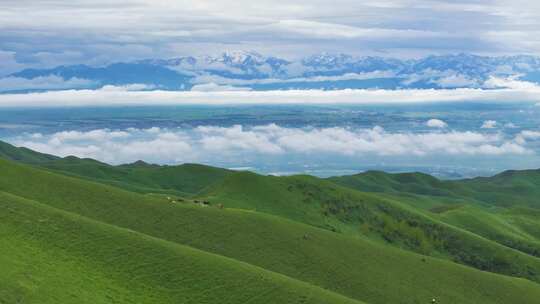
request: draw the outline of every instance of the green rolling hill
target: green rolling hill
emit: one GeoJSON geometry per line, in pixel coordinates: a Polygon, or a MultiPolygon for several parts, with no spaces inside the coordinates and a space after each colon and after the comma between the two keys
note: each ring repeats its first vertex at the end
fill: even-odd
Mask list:
{"type": "Polygon", "coordinates": [[[74,157],[69,157],[53,161],[45,162],[38,164],[42,167],[59,172],[88,179],[122,188],[128,190],[141,193],[158,193],[182,196],[192,196],[204,190],[204,189],[221,180],[232,172],[228,170],[195,164],[185,164],[177,166],[161,166],[149,164],[140,161],[132,164],[128,164],[117,166],[113,166],[90,159],[82,159],[74,157]]]}
{"type": "Polygon", "coordinates": [[[177,166],[159,166],[139,161],[132,164],[113,166],[91,159],[83,159],[72,156],[62,158],[51,155],[39,153],[22,147],[16,147],[0,141],[0,157],[5,159],[38,166],[54,171],[111,185],[128,190],[141,193],[159,193],[184,196],[191,196],[201,191],[222,179],[233,172],[229,170],[195,164],[185,164],[177,166]]]}
{"type": "Polygon", "coordinates": [[[55,156],[41,153],[33,151],[29,149],[22,147],[15,147],[7,143],[0,141],[0,158],[8,159],[10,160],[17,161],[34,164],[43,163],[51,161],[59,160],[60,158],[55,156]]]}
{"type": "Polygon", "coordinates": [[[408,195],[430,197],[437,203],[460,202],[474,203],[489,207],[511,207],[522,206],[540,208],[540,170],[525,170],[523,171],[506,171],[492,177],[481,177],[470,179],[445,181],[439,180],[434,177],[420,173],[389,174],[384,172],[372,171],[355,175],[328,178],[333,182],[356,190],[394,195],[408,195]]]}
{"type": "Polygon", "coordinates": [[[514,173],[503,182],[500,175],[493,178],[446,182],[419,173],[399,176],[381,173],[324,179],[307,176],[273,177],[196,165],[158,166],[138,162],[130,165],[112,166],[88,159],[50,157],[4,144],[0,161],[0,258],[0,303],[373,303],[429,303],[433,297],[440,303],[535,303],[540,296],[540,261],[536,250],[540,234],[539,211],[535,206],[534,189],[536,171],[514,173]],[[522,201],[508,202],[502,198],[492,203],[482,192],[499,183],[499,190],[514,198],[523,197],[522,201]],[[530,187],[530,191],[510,191],[514,187],[530,187]]]}
{"type": "Polygon", "coordinates": [[[130,230],[94,221],[76,214],[62,211],[42,204],[5,193],[0,193],[2,207],[0,229],[3,236],[0,240],[2,268],[0,294],[0,302],[5,303],[249,303],[353,303],[362,303],[312,285],[258,267],[175,243],[169,242],[130,230]]]}

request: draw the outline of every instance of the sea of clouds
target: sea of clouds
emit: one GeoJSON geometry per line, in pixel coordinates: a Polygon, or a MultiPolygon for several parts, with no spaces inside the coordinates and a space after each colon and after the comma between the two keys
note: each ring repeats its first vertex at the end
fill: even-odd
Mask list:
{"type": "Polygon", "coordinates": [[[534,83],[510,79],[490,78],[489,83],[491,89],[471,88],[443,89],[405,89],[395,90],[373,89],[311,90],[289,90],[255,91],[238,90],[227,85],[209,84],[199,86],[197,90],[189,91],[179,91],[147,90],[152,88],[142,84],[133,84],[125,86],[115,86],[107,85],[100,89],[77,89],[20,94],[0,94],[0,107],[47,107],[70,106],[114,106],[137,105],[201,105],[258,104],[362,104],[405,103],[460,102],[540,102],[540,86],[534,83]]]}
{"type": "Polygon", "coordinates": [[[217,161],[231,160],[240,163],[243,158],[285,156],[292,155],[308,157],[320,155],[351,157],[428,157],[432,156],[441,157],[446,155],[455,157],[484,156],[526,155],[535,153],[534,146],[540,138],[540,131],[522,131],[510,137],[491,129],[479,129],[475,131],[456,131],[448,129],[445,122],[438,120],[431,120],[425,123],[432,127],[431,131],[415,133],[411,132],[390,132],[379,126],[371,128],[350,128],[340,127],[318,128],[309,127],[301,128],[284,127],[273,124],[250,127],[238,125],[228,127],[212,126],[202,126],[191,128],[152,128],[142,129],[130,128],[121,130],[99,129],[88,131],[63,131],[50,134],[26,133],[11,139],[11,143],[42,152],[62,156],[74,155],[80,157],[87,157],[114,164],[127,163],[139,160],[163,164],[174,164],[188,162],[198,162],[211,163],[217,161]]]}

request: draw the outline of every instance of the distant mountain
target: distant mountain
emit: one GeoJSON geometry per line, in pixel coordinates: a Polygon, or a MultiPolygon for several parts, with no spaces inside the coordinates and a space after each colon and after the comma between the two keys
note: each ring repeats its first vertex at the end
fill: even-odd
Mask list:
{"type": "Polygon", "coordinates": [[[310,68],[308,75],[312,75],[331,74],[335,75],[347,73],[362,73],[378,71],[400,71],[406,68],[408,62],[396,59],[379,57],[364,57],[358,58],[344,54],[332,55],[324,53],[317,55],[311,56],[301,61],[303,65],[310,68]],[[327,73],[323,73],[326,69],[327,73]]]}
{"type": "Polygon", "coordinates": [[[333,54],[323,53],[292,61],[248,51],[222,53],[218,56],[188,56],[169,59],[149,59],[126,63],[116,63],[103,67],[92,67],[84,65],[62,66],[51,69],[27,69],[0,79],[0,92],[16,91],[8,85],[15,80],[27,80],[28,86],[25,91],[37,90],[47,88],[43,83],[49,77],[59,77],[66,82],[65,86],[55,85],[59,89],[72,88],[68,82],[79,83],[83,80],[91,81],[87,88],[98,88],[108,85],[120,86],[134,84],[143,84],[145,89],[184,90],[201,89],[201,85],[210,84],[256,90],[313,89],[329,89],[360,88],[364,89],[379,88],[389,89],[410,88],[494,88],[487,82],[491,77],[510,78],[538,83],[540,79],[540,58],[526,55],[498,57],[492,57],[464,54],[433,56],[412,60],[378,57],[357,57],[345,54],[333,54]],[[31,87],[35,79],[39,79],[40,86],[31,87]]]}
{"type": "Polygon", "coordinates": [[[140,63],[116,63],[103,67],[93,67],[85,65],[61,66],[51,69],[28,69],[12,74],[11,77],[27,79],[33,79],[54,76],[58,76],[65,80],[76,79],[84,79],[93,81],[94,85],[89,88],[99,88],[108,85],[113,85],[118,86],[134,84],[146,84],[148,89],[159,88],[174,90],[185,90],[191,88],[190,80],[192,76],[183,74],[160,65],[140,63]]]}
{"type": "Polygon", "coordinates": [[[217,57],[207,56],[195,57],[191,56],[162,60],[144,60],[135,62],[138,64],[144,64],[165,67],[181,72],[186,71],[197,74],[208,74],[237,79],[254,79],[272,77],[278,75],[286,76],[283,72],[282,68],[292,63],[276,57],[267,57],[255,52],[240,51],[230,53],[226,52],[217,57]]]}

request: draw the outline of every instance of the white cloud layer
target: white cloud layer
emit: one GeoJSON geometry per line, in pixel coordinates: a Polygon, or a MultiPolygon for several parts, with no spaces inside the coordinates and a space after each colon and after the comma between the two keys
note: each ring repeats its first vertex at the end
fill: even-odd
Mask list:
{"type": "Polygon", "coordinates": [[[401,132],[389,132],[380,127],[368,129],[353,129],[337,127],[329,128],[286,128],[273,124],[248,128],[237,125],[230,127],[202,126],[190,129],[162,129],[158,128],[115,130],[101,129],[84,132],[78,131],[65,131],[52,134],[26,134],[9,141],[41,152],[63,156],[74,155],[80,157],[88,157],[115,164],[142,160],[158,163],[206,162],[227,159],[241,160],[245,155],[266,157],[292,155],[332,155],[348,157],[355,156],[405,156],[416,157],[450,155],[461,157],[484,155],[491,156],[516,155],[535,153],[528,147],[528,143],[540,140],[540,133],[536,131],[523,131],[513,138],[505,138],[498,134],[485,134],[471,131],[459,132],[455,131],[419,133],[401,132]]]}
{"type": "Polygon", "coordinates": [[[491,120],[487,120],[485,121],[484,121],[481,127],[483,129],[492,129],[496,128],[498,124],[497,121],[491,120]]]}
{"type": "Polygon", "coordinates": [[[31,79],[16,77],[10,77],[0,78],[0,92],[24,90],[53,90],[73,88],[86,88],[95,85],[95,82],[85,79],[73,78],[65,80],[61,77],[54,75],[50,76],[38,77],[31,79]]]}
{"type": "Polygon", "coordinates": [[[197,84],[192,87],[190,91],[205,92],[210,92],[231,91],[248,91],[251,89],[249,88],[235,87],[233,86],[221,84],[217,84],[213,82],[208,83],[198,84],[197,84]]]}
{"type": "Polygon", "coordinates": [[[447,123],[441,120],[437,119],[431,119],[426,122],[426,124],[427,126],[433,128],[445,128],[448,126],[447,123]]]}
{"type": "MultiPolygon", "coordinates": [[[[303,82],[317,82],[332,81],[355,80],[361,80],[396,77],[396,73],[391,71],[372,71],[374,72],[358,73],[346,73],[342,75],[334,76],[324,76],[302,77],[298,77],[282,79],[275,78],[255,79],[235,79],[222,77],[214,75],[203,75],[195,77],[194,83],[199,84],[206,84],[210,83],[220,85],[239,85],[262,84],[288,83],[303,82]]],[[[297,69],[305,69],[300,67],[297,69]]],[[[301,73],[305,71],[297,71],[301,73]]],[[[294,67],[290,68],[294,70],[294,67]]]]}
{"type": "Polygon", "coordinates": [[[0,94],[0,107],[37,107],[60,106],[99,106],[122,105],[168,105],[201,104],[217,105],[232,104],[330,104],[403,103],[483,101],[488,102],[540,102],[540,87],[536,85],[517,89],[471,89],[467,88],[451,89],[426,89],[390,90],[375,89],[315,90],[239,91],[212,91],[220,86],[203,87],[201,91],[138,91],[143,88],[139,84],[122,87],[107,86],[97,90],[69,90],[22,94],[0,94]]]}

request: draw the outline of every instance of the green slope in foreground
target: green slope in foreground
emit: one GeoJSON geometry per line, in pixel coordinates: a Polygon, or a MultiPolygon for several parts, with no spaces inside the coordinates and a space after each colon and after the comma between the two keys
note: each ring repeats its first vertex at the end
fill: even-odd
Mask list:
{"type": "Polygon", "coordinates": [[[2,271],[0,275],[0,303],[224,303],[361,303],[311,285],[243,263],[144,235],[139,233],[94,221],[4,193],[0,193],[0,200],[3,210],[0,214],[0,242],[2,271]]]}
{"type": "Polygon", "coordinates": [[[102,297],[91,303],[107,302],[132,303],[190,302],[199,303],[323,303],[338,303],[356,300],[374,304],[393,303],[426,303],[434,296],[444,303],[535,303],[540,296],[540,285],[529,281],[480,271],[443,260],[426,257],[367,240],[354,238],[269,215],[233,209],[222,209],[170,202],[165,199],[144,196],[111,187],[64,176],[0,160],[0,191],[7,193],[0,196],[0,243],[10,249],[0,253],[0,260],[12,274],[0,274],[0,295],[6,304],[22,295],[28,303],[43,303],[41,296],[53,303],[80,303],[73,294],[102,297]],[[43,268],[26,266],[44,264],[43,268]],[[255,294],[261,298],[251,298],[255,294]]]}
{"type": "Polygon", "coordinates": [[[312,177],[267,177],[246,173],[238,174],[228,170],[199,165],[159,166],[139,162],[127,165],[113,166],[93,160],[73,157],[60,158],[35,152],[24,148],[17,148],[5,143],[0,143],[0,155],[15,160],[38,165],[50,170],[115,186],[140,193],[158,193],[181,197],[208,196],[202,200],[216,200],[228,206],[270,213],[333,231],[379,239],[395,246],[434,256],[446,256],[455,261],[484,270],[539,280],[540,268],[528,266],[526,262],[516,262],[513,255],[499,245],[515,249],[529,255],[540,258],[540,216],[532,217],[531,209],[540,207],[540,171],[535,170],[504,172],[493,177],[453,181],[442,181],[428,175],[419,173],[391,174],[373,171],[350,176],[336,177],[327,180],[333,183],[360,191],[376,192],[376,197],[363,195],[342,189],[337,190],[328,183],[312,177]],[[466,230],[496,243],[495,245],[462,233],[440,225],[444,223],[466,230]],[[427,216],[419,217],[417,212],[427,211],[427,216]],[[390,205],[380,198],[396,203],[390,205]],[[404,204],[408,204],[410,210],[404,210],[404,204]],[[521,210],[512,210],[521,205],[521,210]]]}

